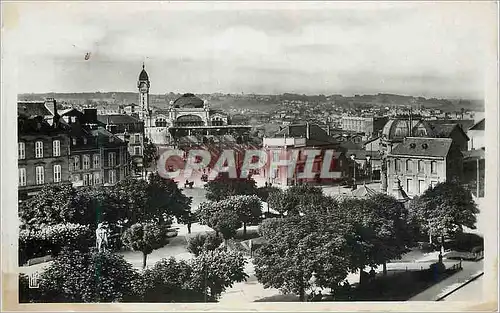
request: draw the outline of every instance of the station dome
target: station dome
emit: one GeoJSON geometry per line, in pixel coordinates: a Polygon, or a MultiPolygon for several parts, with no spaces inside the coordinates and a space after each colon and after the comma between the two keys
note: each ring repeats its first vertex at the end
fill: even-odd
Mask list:
{"type": "Polygon", "coordinates": [[[434,132],[430,126],[426,121],[422,120],[411,120],[411,135],[410,132],[410,121],[407,119],[392,119],[387,122],[383,128],[382,133],[382,138],[386,140],[393,141],[403,140],[406,137],[435,137],[434,132]]]}
{"type": "Polygon", "coordinates": [[[203,108],[204,106],[204,101],[193,94],[191,93],[186,93],[174,101],[173,104],[174,107],[183,108],[203,108]]]}

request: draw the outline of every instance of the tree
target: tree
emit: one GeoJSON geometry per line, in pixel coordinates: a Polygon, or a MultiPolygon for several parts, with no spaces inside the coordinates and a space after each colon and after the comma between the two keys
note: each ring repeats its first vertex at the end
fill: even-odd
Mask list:
{"type": "Polygon", "coordinates": [[[196,256],[200,255],[204,251],[211,251],[216,249],[222,244],[222,240],[218,237],[210,234],[197,234],[196,236],[188,240],[187,250],[192,253],[196,256]]]}
{"type": "MultiPolygon", "coordinates": [[[[341,219],[351,228],[350,233],[352,236],[350,243],[351,247],[349,255],[351,259],[351,272],[359,270],[361,276],[366,266],[376,267],[381,264],[384,266],[384,274],[386,274],[386,262],[400,257],[406,252],[411,240],[410,228],[408,224],[407,215],[408,215],[404,206],[391,196],[380,194],[371,197],[367,199],[348,199],[342,202],[339,206],[339,210],[342,215],[341,219]]],[[[360,279],[361,284],[364,281],[360,279]]]]}
{"type": "Polygon", "coordinates": [[[136,293],[141,301],[146,302],[203,302],[207,295],[201,285],[197,286],[192,283],[193,272],[191,264],[183,260],[177,260],[173,257],[158,261],[153,267],[143,271],[141,278],[136,285],[136,293]]]}
{"type": "Polygon", "coordinates": [[[151,223],[136,223],[126,230],[125,231],[122,236],[122,240],[124,244],[134,251],[141,251],[143,254],[143,268],[146,268],[147,255],[151,253],[152,251],[163,247],[169,243],[167,236],[167,227],[164,225],[158,225],[151,223]]]}
{"type": "Polygon", "coordinates": [[[246,237],[246,227],[248,223],[257,222],[260,220],[262,213],[261,206],[261,202],[259,198],[255,195],[245,196],[247,195],[240,195],[238,196],[233,196],[220,202],[227,202],[223,206],[233,210],[238,214],[240,220],[243,224],[243,233],[246,237]]]}
{"type": "Polygon", "coordinates": [[[218,201],[234,195],[253,195],[257,194],[257,189],[255,180],[249,176],[249,177],[244,179],[240,178],[231,178],[226,173],[222,173],[213,180],[209,181],[205,186],[206,192],[207,190],[206,197],[207,199],[213,201],[218,201]]]}
{"type": "Polygon", "coordinates": [[[225,200],[220,201],[208,201],[201,203],[196,214],[201,224],[206,225],[215,230],[217,236],[221,233],[226,242],[236,234],[236,232],[242,225],[238,215],[231,206],[232,201],[225,200]]]}
{"type": "Polygon", "coordinates": [[[270,194],[273,192],[277,192],[282,190],[278,188],[271,186],[267,186],[263,187],[259,187],[257,190],[257,194],[261,201],[267,202],[270,194]]]}
{"type": "Polygon", "coordinates": [[[259,281],[267,288],[271,287],[278,288],[284,292],[293,292],[299,294],[300,301],[305,301],[305,293],[311,286],[311,277],[315,274],[317,286],[335,289],[347,277],[350,259],[346,256],[348,247],[344,227],[340,221],[318,212],[312,212],[303,216],[293,215],[286,218],[268,219],[263,222],[259,230],[265,241],[262,247],[257,250],[254,260],[256,275],[259,281]]]}
{"type": "Polygon", "coordinates": [[[117,302],[124,301],[133,297],[133,283],[138,277],[138,273],[133,269],[132,265],[124,260],[122,256],[115,254],[104,252],[102,253],[90,252],[83,253],[79,251],[64,251],[44,272],[40,274],[39,284],[39,293],[40,299],[33,299],[37,302],[117,302]]]}
{"type": "Polygon", "coordinates": [[[146,172],[146,176],[147,175],[147,171],[150,166],[154,164],[158,157],[158,152],[157,148],[149,139],[145,138],[144,142],[143,159],[143,167],[146,172]]]}
{"type": "Polygon", "coordinates": [[[75,190],[71,184],[58,184],[56,185],[45,185],[37,194],[30,198],[21,202],[19,208],[19,216],[22,223],[22,227],[32,228],[39,228],[43,225],[50,225],[69,222],[73,222],[73,219],[69,213],[67,208],[71,205],[71,200],[75,193],[75,190]]]}
{"type": "Polygon", "coordinates": [[[453,235],[463,232],[463,227],[467,227],[471,229],[476,229],[476,215],[479,211],[472,197],[471,192],[456,182],[445,182],[437,184],[434,188],[427,189],[418,200],[412,202],[412,213],[415,219],[419,221],[421,229],[427,232],[429,236],[430,243],[432,243],[432,237],[437,236],[441,238],[441,243],[444,244],[444,236],[453,235]]]}
{"type": "Polygon", "coordinates": [[[318,206],[320,202],[326,200],[321,188],[308,185],[302,185],[300,186],[292,186],[285,191],[281,190],[272,191],[268,197],[268,205],[273,209],[277,211],[282,215],[284,215],[304,213],[318,206]]]}
{"type": "Polygon", "coordinates": [[[204,292],[210,295],[210,300],[217,300],[224,291],[235,283],[245,281],[248,276],[244,271],[246,261],[240,253],[233,251],[228,251],[224,249],[217,249],[212,251],[205,251],[195,258],[191,260],[190,264],[192,269],[191,287],[196,288],[202,286],[204,292]]]}

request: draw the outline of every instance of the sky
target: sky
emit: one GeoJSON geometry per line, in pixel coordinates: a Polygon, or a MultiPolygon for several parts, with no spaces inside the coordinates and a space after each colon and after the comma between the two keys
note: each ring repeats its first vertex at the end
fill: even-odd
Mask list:
{"type": "Polygon", "coordinates": [[[305,94],[353,94],[394,93],[430,97],[483,98],[485,58],[492,41],[489,30],[492,26],[488,13],[495,12],[490,3],[449,2],[445,3],[368,3],[362,2],[292,3],[161,3],[153,2],[131,3],[42,3],[30,2],[16,7],[17,19],[6,44],[16,52],[18,93],[59,92],[137,91],[137,78],[144,62],[151,81],[151,93],[160,94],[171,92],[276,94],[285,92],[305,94]]]}

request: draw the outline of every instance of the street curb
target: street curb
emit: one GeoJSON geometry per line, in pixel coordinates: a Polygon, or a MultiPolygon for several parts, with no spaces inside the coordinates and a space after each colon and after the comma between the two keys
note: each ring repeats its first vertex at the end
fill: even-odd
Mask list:
{"type": "Polygon", "coordinates": [[[445,293],[444,295],[439,296],[434,300],[437,301],[441,301],[443,300],[450,295],[475,280],[483,275],[484,275],[484,271],[480,272],[481,273],[476,274],[463,283],[458,286],[450,291],[445,293]]]}

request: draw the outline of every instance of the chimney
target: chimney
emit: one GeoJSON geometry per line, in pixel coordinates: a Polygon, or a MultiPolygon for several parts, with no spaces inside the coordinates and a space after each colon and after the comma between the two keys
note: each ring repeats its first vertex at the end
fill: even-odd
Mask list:
{"type": "Polygon", "coordinates": [[[309,139],[310,135],[310,127],[309,122],[306,122],[306,139],[309,139]]]}

